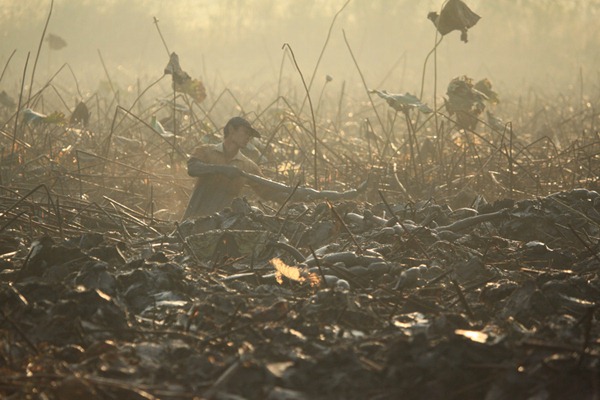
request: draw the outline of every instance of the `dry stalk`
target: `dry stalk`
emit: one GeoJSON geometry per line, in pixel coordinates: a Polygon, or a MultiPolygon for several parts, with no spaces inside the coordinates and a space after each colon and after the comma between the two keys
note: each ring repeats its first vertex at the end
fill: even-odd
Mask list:
{"type": "Polygon", "coordinates": [[[318,172],[318,167],[317,163],[318,155],[318,145],[316,125],[315,115],[313,106],[310,94],[309,89],[306,84],[304,77],[298,65],[293,51],[289,44],[285,43],[282,48],[287,48],[291,55],[295,66],[301,78],[308,100],[311,113],[312,121],[312,131],[314,139],[313,152],[314,152],[313,157],[314,188],[319,191],[318,172]]]}
{"type": "Polygon", "coordinates": [[[18,50],[14,49],[9,57],[8,56],[7,62],[6,62],[2,72],[0,75],[0,83],[1,83],[5,73],[12,58],[16,52],[18,50]]]}
{"type": "Polygon", "coordinates": [[[49,11],[43,30],[39,43],[34,63],[32,71],[29,89],[29,93],[28,95],[26,104],[29,105],[31,98],[31,94],[33,86],[36,69],[39,56],[48,25],[51,17],[53,8],[54,0],[51,0],[51,3],[49,11]]]}

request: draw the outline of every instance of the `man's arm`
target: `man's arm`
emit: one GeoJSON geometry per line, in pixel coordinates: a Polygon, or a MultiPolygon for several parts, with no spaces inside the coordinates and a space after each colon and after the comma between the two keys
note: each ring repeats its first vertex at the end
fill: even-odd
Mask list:
{"type": "MultiPolygon", "coordinates": [[[[370,174],[367,179],[358,188],[341,192],[329,190],[318,191],[314,189],[306,187],[297,187],[291,199],[293,201],[305,201],[321,199],[338,200],[345,200],[354,198],[366,191],[369,186],[372,178],[370,174]]],[[[285,201],[294,188],[279,182],[273,181],[260,176],[254,175],[243,171],[242,174],[249,182],[254,191],[262,198],[279,202],[285,201]]]]}
{"type": "Polygon", "coordinates": [[[242,171],[238,168],[234,166],[230,165],[219,165],[206,163],[195,157],[191,157],[188,161],[187,165],[188,169],[188,175],[195,177],[198,177],[206,175],[220,174],[225,176],[229,178],[236,178],[242,176],[242,171]]]}

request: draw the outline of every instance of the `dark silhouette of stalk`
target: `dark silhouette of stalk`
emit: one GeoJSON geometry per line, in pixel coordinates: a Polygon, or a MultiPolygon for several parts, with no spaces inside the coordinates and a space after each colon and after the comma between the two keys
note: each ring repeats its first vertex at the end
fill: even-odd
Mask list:
{"type": "Polygon", "coordinates": [[[350,53],[352,59],[356,67],[368,97],[371,105],[376,115],[383,132],[386,136],[386,143],[382,151],[381,157],[383,157],[387,148],[389,145],[391,137],[391,132],[386,132],[386,130],[382,120],[373,101],[367,85],[364,77],[360,69],[347,39],[346,34],[344,30],[342,30],[343,34],[344,40],[350,53]]]}
{"type": "Polygon", "coordinates": [[[341,120],[342,106],[345,89],[346,82],[344,81],[343,80],[340,95],[338,103],[338,107],[336,119],[335,127],[338,131],[341,125],[341,120]]]}
{"type": "MultiPolygon", "coordinates": [[[[434,47],[434,87],[433,98],[434,110],[437,110],[437,48],[439,43],[437,41],[438,32],[436,28],[436,44],[434,47]]],[[[434,113],[434,117],[436,137],[439,137],[439,133],[438,112],[434,113]]],[[[441,38],[440,41],[441,43],[441,38]]]]}
{"type": "Polygon", "coordinates": [[[318,154],[318,144],[316,128],[316,122],[313,105],[311,99],[309,90],[307,86],[303,75],[297,63],[294,53],[292,49],[288,43],[284,43],[282,49],[287,48],[290,52],[292,59],[297,70],[301,78],[306,94],[311,112],[314,142],[314,188],[319,191],[318,176],[318,168],[317,164],[318,154]]]}
{"type": "MultiPolygon", "coordinates": [[[[116,121],[118,113],[118,108],[115,108],[115,110],[112,121],[110,130],[108,135],[106,139],[106,143],[103,155],[105,158],[108,157],[109,152],[112,138],[115,128],[116,121]]],[[[104,173],[104,169],[103,167],[103,171],[104,173]]]]}
{"type": "Polygon", "coordinates": [[[172,55],[168,47],[160,29],[158,23],[159,21],[154,15],[153,20],[153,21],[155,25],[162,42],[166,51],[168,56],[172,55]]]}
{"type": "Polygon", "coordinates": [[[59,219],[59,212],[57,207],[52,200],[51,194],[49,188],[44,184],[40,184],[23,196],[13,204],[4,211],[0,213],[0,218],[6,215],[29,197],[35,193],[40,189],[42,189],[46,192],[49,203],[54,210],[55,214],[59,219]]]}
{"type": "Polygon", "coordinates": [[[30,53],[28,52],[24,68],[23,73],[20,92],[19,97],[17,109],[15,116],[15,122],[13,134],[13,138],[11,148],[11,158],[15,151],[17,136],[18,127],[19,113],[21,108],[23,93],[25,79],[30,53]]]}
{"type": "Polygon", "coordinates": [[[283,75],[283,66],[284,68],[285,57],[288,55],[286,50],[282,55],[281,63],[280,64],[278,80],[277,91],[277,99],[278,101],[281,97],[281,87],[283,75]]]}
{"type": "Polygon", "coordinates": [[[118,97],[118,93],[115,89],[107,69],[101,53],[99,49],[97,49],[98,54],[104,71],[108,81],[112,92],[113,92],[114,97],[117,101],[117,104],[119,100],[118,97]]]}
{"type": "MultiPolygon", "coordinates": [[[[176,147],[177,135],[176,112],[177,112],[176,105],[177,94],[174,83],[173,85],[173,114],[172,118],[173,122],[173,139],[171,147],[172,147],[172,152],[171,150],[170,157],[171,164],[173,167],[174,163],[175,151],[176,147]]],[[[157,27],[158,29],[158,24],[157,27]]]]}
{"type": "Polygon", "coordinates": [[[465,309],[466,312],[468,316],[471,320],[475,320],[475,317],[469,304],[465,296],[463,291],[460,286],[454,279],[450,279],[450,281],[455,289],[459,298],[460,301],[465,309]]]}
{"type": "Polygon", "coordinates": [[[80,195],[80,199],[83,199],[83,188],[82,181],[81,166],[79,154],[79,150],[76,150],[75,152],[76,158],[75,156],[78,174],[79,188],[80,195]]]}
{"type": "MultiPolygon", "coordinates": [[[[331,36],[332,30],[336,20],[339,15],[345,8],[349,4],[350,0],[347,0],[345,4],[340,8],[334,16],[330,25],[327,35],[326,39],[322,48],[316,64],[315,66],[308,86],[308,90],[310,90],[315,79],[316,73],[321,61],[328,43],[331,36]]],[[[308,96],[304,98],[304,99],[300,108],[299,115],[302,111],[308,96]]]]}
{"type": "Polygon", "coordinates": [[[363,254],[364,252],[362,248],[356,239],[354,235],[350,230],[347,225],[334,207],[329,200],[326,200],[326,203],[334,216],[342,226],[353,242],[357,248],[357,253],[359,254],[363,254]]]}
{"type": "Polygon", "coordinates": [[[413,167],[415,178],[422,180],[424,174],[422,168],[422,163],[420,163],[421,167],[421,174],[419,174],[417,163],[417,157],[415,154],[415,148],[420,160],[419,149],[415,131],[411,121],[408,109],[404,109],[403,112],[406,122],[408,131],[409,141],[409,147],[411,158],[411,162],[413,167]]]}
{"type": "MultiPolygon", "coordinates": [[[[173,143],[155,131],[155,129],[146,122],[138,117],[130,111],[118,105],[115,112],[121,111],[125,113],[126,115],[130,116],[148,128],[157,135],[165,141],[171,148],[174,154],[175,152],[181,156],[185,158],[186,156],[185,152],[178,148],[174,142],[173,143]]],[[[107,143],[107,147],[108,145],[111,143],[107,143]]]]}
{"type": "MultiPolygon", "coordinates": [[[[167,75],[163,74],[161,77],[152,83],[142,91],[129,108],[130,109],[126,110],[119,106],[115,109],[109,133],[106,139],[106,146],[104,150],[104,157],[107,157],[110,150],[110,145],[114,131],[117,129],[125,118],[125,116],[116,124],[116,120],[119,109],[121,109],[127,113],[133,115],[131,111],[143,95],[152,87],[158,83],[167,75]]],[[[143,123],[154,131],[154,128],[150,127],[146,122],[140,121],[143,123]]],[[[174,147],[173,143],[169,142],[165,139],[170,146],[174,147]]]]}
{"type": "Polygon", "coordinates": [[[317,100],[316,112],[317,116],[319,113],[320,107],[325,88],[327,85],[332,79],[330,76],[327,76],[324,84],[323,85],[319,95],[318,102],[317,100]]]}
{"type": "Polygon", "coordinates": [[[380,197],[386,208],[390,214],[390,220],[394,219],[397,222],[406,230],[399,218],[397,218],[394,212],[389,203],[388,203],[381,190],[377,190],[380,197]]]}
{"type": "Polygon", "coordinates": [[[285,206],[293,196],[297,190],[300,184],[300,182],[299,180],[293,189],[285,200],[281,205],[275,214],[274,217],[277,217],[285,206]]]}
{"type": "Polygon", "coordinates": [[[600,258],[598,255],[598,251],[596,251],[589,246],[581,237],[574,228],[572,224],[568,224],[569,228],[574,235],[578,240],[589,252],[598,262],[600,262],[600,258]]]}
{"type": "Polygon", "coordinates": [[[68,63],[64,64],[67,66],[72,75],[75,82],[76,88],[79,95],[82,100],[83,98],[83,96],[80,89],[78,81],[73,70],[69,64],[68,63]]]}
{"type": "Polygon", "coordinates": [[[23,215],[27,213],[27,211],[23,211],[17,214],[8,221],[1,227],[0,228],[0,233],[4,231],[7,228],[14,222],[20,218],[23,215]]]}
{"type": "Polygon", "coordinates": [[[509,171],[509,189],[511,197],[513,195],[514,183],[514,176],[513,153],[513,137],[512,123],[508,126],[509,134],[509,147],[508,151],[509,171]]]}
{"type": "Polygon", "coordinates": [[[0,82],[1,82],[3,77],[10,62],[12,58],[16,52],[17,51],[15,48],[9,57],[5,65],[1,74],[0,75],[0,82]]]}
{"type": "Polygon", "coordinates": [[[33,342],[19,326],[15,321],[11,318],[1,309],[0,310],[0,314],[2,315],[3,319],[10,323],[16,331],[24,340],[32,351],[36,354],[40,354],[40,352],[37,348],[33,342]]]}
{"type": "MultiPolygon", "coordinates": [[[[173,86],[173,136],[172,151],[170,155],[171,165],[173,165],[175,148],[176,146],[177,131],[176,116],[176,101],[177,95],[174,83],[173,86]]],[[[158,33],[160,37],[168,56],[170,57],[171,53],[167,45],[163,35],[158,24],[159,20],[155,17],[153,17],[153,21],[156,27],[158,33]]]]}
{"type": "Polygon", "coordinates": [[[318,269],[323,283],[326,288],[329,288],[329,286],[327,282],[319,261],[318,257],[311,246],[309,246],[309,248],[313,257],[315,261],[315,265],[316,265],[318,269]]]}
{"type": "Polygon", "coordinates": [[[36,68],[39,56],[43,42],[49,22],[52,13],[54,0],[51,0],[50,8],[40,40],[33,67],[31,77],[29,91],[27,101],[27,105],[29,105],[30,98],[34,80],[36,68]]]}

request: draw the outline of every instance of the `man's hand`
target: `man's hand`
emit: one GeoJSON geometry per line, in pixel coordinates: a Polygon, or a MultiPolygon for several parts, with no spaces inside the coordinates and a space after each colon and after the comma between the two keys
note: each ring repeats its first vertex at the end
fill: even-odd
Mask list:
{"type": "Polygon", "coordinates": [[[196,158],[190,158],[187,163],[188,175],[196,177],[200,176],[206,173],[205,169],[206,165],[196,158]]]}
{"type": "Polygon", "coordinates": [[[196,177],[213,174],[220,174],[225,176],[231,179],[240,177],[243,175],[242,171],[238,168],[234,166],[228,165],[221,165],[207,164],[196,158],[190,158],[187,163],[188,175],[196,177]]]}

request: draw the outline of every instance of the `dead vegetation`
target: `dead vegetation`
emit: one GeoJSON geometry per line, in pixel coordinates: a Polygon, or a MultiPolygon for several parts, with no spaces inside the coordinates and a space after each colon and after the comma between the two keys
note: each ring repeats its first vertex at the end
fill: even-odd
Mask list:
{"type": "MultiPolygon", "coordinates": [[[[206,87],[202,104],[183,92],[166,92],[154,100],[155,81],[133,95],[93,95],[70,108],[64,100],[78,95],[54,86],[51,80],[29,97],[0,96],[0,394],[7,399],[129,398],[133,399],[484,398],[595,398],[599,397],[600,197],[598,193],[600,162],[598,98],[568,97],[547,98],[534,94],[514,101],[495,94],[489,81],[460,77],[449,83],[443,104],[426,105],[413,95],[366,91],[358,104],[344,97],[331,104],[308,104],[305,95],[264,99],[264,108],[250,110],[234,89],[206,87]],[[370,173],[377,181],[358,201],[266,204],[248,195],[216,215],[178,223],[193,184],[185,170],[186,154],[198,143],[219,140],[221,123],[233,114],[244,114],[263,135],[247,152],[271,178],[294,186],[299,183],[339,190],[355,187],[370,173]],[[503,102],[503,122],[493,113],[497,99],[503,102]]],[[[195,92],[203,83],[188,76],[195,92]]]]}

